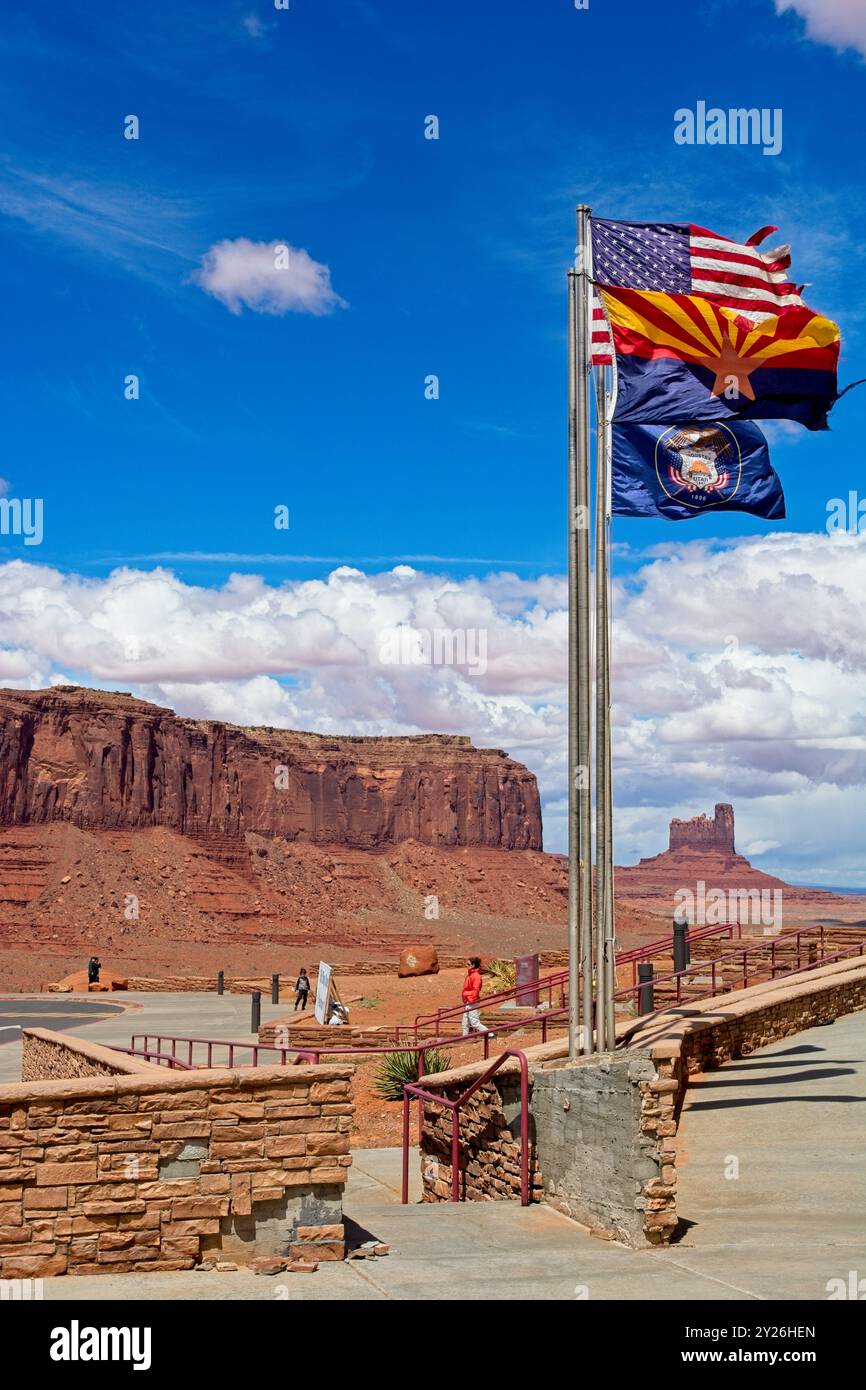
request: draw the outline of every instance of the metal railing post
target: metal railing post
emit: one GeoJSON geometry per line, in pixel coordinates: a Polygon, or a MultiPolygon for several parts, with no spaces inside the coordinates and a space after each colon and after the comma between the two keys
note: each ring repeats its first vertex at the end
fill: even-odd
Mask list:
{"type": "Polygon", "coordinates": [[[459,1121],[460,1115],[459,1106],[455,1105],[452,1114],[452,1192],[451,1201],[456,1203],[460,1201],[459,1188],[459,1121]]]}
{"type": "Polygon", "coordinates": [[[402,1167],[402,1204],[408,1204],[409,1190],[409,1140],[410,1118],[410,1097],[404,1088],[403,1103],[403,1144],[402,1167]]]}
{"type": "Polygon", "coordinates": [[[640,986],[638,997],[638,1014],[644,1014],[653,1012],[654,1006],[654,997],[653,982],[654,968],[652,962],[638,964],[638,975],[640,986]]]}
{"type": "Polygon", "coordinates": [[[688,963],[688,946],[686,938],[688,929],[687,923],[674,920],[673,927],[673,955],[674,971],[678,973],[684,970],[688,963]]]}

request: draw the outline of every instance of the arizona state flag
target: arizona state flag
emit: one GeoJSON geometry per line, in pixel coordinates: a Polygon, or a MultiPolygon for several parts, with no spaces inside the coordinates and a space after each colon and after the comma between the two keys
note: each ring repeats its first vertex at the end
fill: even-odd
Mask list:
{"type": "Polygon", "coordinates": [[[727,510],[743,511],[771,519],[785,518],[785,502],[781,483],[771,464],[766,439],[758,426],[746,420],[728,424],[648,425],[612,425],[612,512],[617,515],[685,519],[710,511],[727,510]]]}
{"type": "Polygon", "coordinates": [[[812,430],[827,429],[827,414],[837,395],[836,372],[840,339],[838,326],[804,306],[787,308],[755,324],[730,309],[693,295],[662,293],[599,285],[599,291],[611,324],[617,367],[616,423],[676,424],[684,420],[707,423],[729,419],[792,419],[812,430]]]}

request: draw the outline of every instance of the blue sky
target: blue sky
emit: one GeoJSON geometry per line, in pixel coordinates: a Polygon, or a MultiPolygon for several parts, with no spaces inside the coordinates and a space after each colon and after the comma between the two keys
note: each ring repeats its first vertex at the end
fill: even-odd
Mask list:
{"type": "MultiPolygon", "coordinates": [[[[5,309],[4,431],[0,470],[10,496],[44,498],[46,535],[39,549],[0,536],[0,560],[50,570],[54,587],[74,582],[77,597],[121,567],[169,570],[193,605],[238,573],[260,577],[265,589],[323,579],[340,563],[377,576],[401,561],[477,596],[504,569],[523,583],[561,576],[564,562],[565,386],[564,274],[574,246],[574,203],[583,199],[603,216],[693,221],[742,239],[771,221],[793,245],[793,278],[811,282],[807,298],[843,326],[842,384],[864,375],[864,198],[860,173],[865,34],[840,0],[816,18],[814,0],[710,0],[706,4],[595,0],[580,12],[567,0],[410,4],[402,0],[293,0],[287,12],[262,2],[122,7],[71,2],[47,12],[9,5],[1,45],[0,291],[5,309]],[[339,303],[329,313],[233,311],[195,279],[210,248],[239,239],[301,248],[328,273],[339,303]],[[782,108],[783,151],[674,145],[674,111],[702,99],[711,105],[782,108]],[[141,399],[124,400],[126,374],[140,376],[141,399]],[[275,505],[290,508],[290,529],[273,529],[275,505]],[[140,139],[123,139],[126,115],[139,116],[140,139]],[[424,140],[424,118],[438,115],[440,139],[424,140]],[[424,378],[439,376],[440,399],[425,400],[424,378]]],[[[866,387],[839,404],[828,435],[773,429],[773,458],[787,491],[788,521],[774,524],[732,514],[682,524],[616,521],[618,574],[641,581],[650,547],[823,531],[827,501],[860,481],[866,387]]],[[[10,635],[5,683],[37,684],[62,676],[139,690],[195,713],[239,715],[254,670],[204,669],[198,681],[154,660],[140,679],[84,645],[73,662],[54,624],[34,645],[10,635]]],[[[365,704],[354,719],[350,695],[317,705],[321,722],[391,729],[460,726],[533,762],[533,738],[491,707],[473,723],[473,703],[443,689],[429,705],[365,704]]],[[[634,794],[632,849],[650,850],[671,809],[704,808],[657,787],[651,768],[634,794]]],[[[263,652],[257,671],[286,689],[311,686],[315,656],[281,665],[263,652]]],[[[560,700],[526,690],[521,677],[488,693],[493,703],[525,698],[539,719],[560,700]]],[[[512,616],[540,599],[518,588],[501,602],[512,616]]],[[[132,650],[142,621],[140,605],[127,616],[132,650]]],[[[540,775],[560,757],[548,748],[535,761],[540,775]]],[[[758,796],[733,778],[731,795],[758,796]]],[[[551,780],[551,825],[560,789],[551,780]]]]}

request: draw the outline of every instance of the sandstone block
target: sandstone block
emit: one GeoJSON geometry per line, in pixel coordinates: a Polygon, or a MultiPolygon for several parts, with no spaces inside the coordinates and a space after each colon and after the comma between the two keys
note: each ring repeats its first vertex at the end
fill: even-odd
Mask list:
{"type": "Polygon", "coordinates": [[[200,1235],[218,1235],[220,1228],[220,1220],[199,1218],[195,1219],[174,1220],[163,1223],[162,1232],[164,1236],[170,1238],[200,1235]]]}
{"type": "Polygon", "coordinates": [[[332,1242],[303,1242],[293,1243],[291,1247],[292,1259],[319,1261],[342,1261],[345,1256],[345,1245],[341,1240],[332,1242]]]}
{"type": "Polygon", "coordinates": [[[350,1093],[349,1081],[339,1080],[323,1082],[314,1082],[310,1087],[310,1098],[313,1103],[324,1102],[344,1101],[349,1099],[350,1093]]]}
{"type": "Polygon", "coordinates": [[[335,1242],[344,1240],[344,1228],[343,1223],[337,1224],[313,1226],[298,1226],[296,1233],[296,1237],[299,1242],[305,1242],[319,1240],[335,1242]]]}
{"type": "Polygon", "coordinates": [[[194,1197],[192,1198],[182,1198],[174,1201],[171,1208],[172,1221],[192,1220],[211,1217],[222,1217],[227,1215],[229,1210],[229,1197],[194,1197]]]}
{"type": "Polygon", "coordinates": [[[305,1154],[308,1142],[302,1134],[297,1136],[285,1135],[265,1140],[265,1155],[271,1158],[289,1157],[293,1158],[301,1157],[305,1154]]]}
{"type": "Polygon", "coordinates": [[[58,1210],[67,1208],[68,1187],[62,1186],[60,1187],[46,1188],[32,1187],[24,1190],[24,1210],[58,1210]]]}
{"type": "Polygon", "coordinates": [[[88,1184],[97,1182],[97,1162],[82,1162],[80,1163],[42,1163],[36,1171],[36,1182],[39,1187],[54,1187],[71,1184],[88,1184]]]}
{"type": "Polygon", "coordinates": [[[338,1184],[342,1185],[346,1179],[345,1170],[341,1167],[323,1167],[313,1168],[311,1176],[313,1184],[328,1185],[338,1184]]]}
{"type": "Polygon", "coordinates": [[[249,1215],[252,1209],[250,1176],[246,1174],[233,1174],[231,1178],[231,1210],[237,1215],[249,1215]]]}
{"type": "Polygon", "coordinates": [[[349,1149],[349,1136],[345,1134],[323,1134],[315,1133],[307,1135],[306,1142],[306,1152],[311,1155],[324,1155],[328,1156],[348,1153],[349,1149]]]}
{"type": "Polygon", "coordinates": [[[81,1210],[85,1216],[116,1216],[142,1214],[147,1210],[144,1201],[138,1200],[116,1201],[106,1200],[104,1201],[87,1201],[82,1203],[81,1210]]]}
{"type": "Polygon", "coordinates": [[[3,1279],[37,1277],[49,1277],[66,1274],[68,1258],[65,1250],[46,1256],[19,1256],[3,1260],[0,1275],[3,1279]]]}

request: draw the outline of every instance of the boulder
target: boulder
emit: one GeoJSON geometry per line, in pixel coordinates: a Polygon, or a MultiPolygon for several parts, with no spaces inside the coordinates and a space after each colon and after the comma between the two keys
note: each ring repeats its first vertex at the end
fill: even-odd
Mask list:
{"type": "Polygon", "coordinates": [[[48,992],[68,993],[109,992],[128,989],[128,980],[102,968],[100,972],[99,983],[89,984],[87,970],[82,970],[71,975],[54,984],[49,984],[48,992]]]}
{"type": "Polygon", "coordinates": [[[434,947],[428,946],[413,946],[406,948],[401,952],[398,969],[398,977],[402,978],[439,973],[438,955],[434,947]]]}

